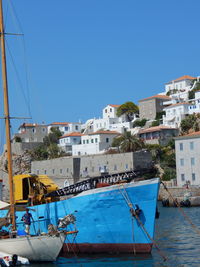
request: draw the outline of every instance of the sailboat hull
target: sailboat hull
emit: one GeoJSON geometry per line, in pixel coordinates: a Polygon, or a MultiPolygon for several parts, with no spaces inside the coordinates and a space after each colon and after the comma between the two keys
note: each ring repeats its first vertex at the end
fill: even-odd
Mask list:
{"type": "Polygon", "coordinates": [[[31,261],[55,261],[63,246],[64,241],[65,239],[65,235],[61,233],[59,236],[50,236],[46,235],[42,236],[20,236],[22,237],[4,239],[0,240],[0,251],[6,253],[11,254],[11,255],[15,254],[22,257],[27,258],[31,261]]]}

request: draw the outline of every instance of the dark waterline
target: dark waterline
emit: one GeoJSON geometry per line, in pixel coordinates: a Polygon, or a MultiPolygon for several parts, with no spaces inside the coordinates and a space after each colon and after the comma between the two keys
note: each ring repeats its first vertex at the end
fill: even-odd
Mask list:
{"type": "MultiPolygon", "coordinates": [[[[152,254],[132,256],[133,255],[123,255],[119,256],[107,255],[84,256],[67,258],[59,257],[55,263],[33,264],[29,265],[32,267],[44,267],[83,266],[100,266],[104,267],[109,266],[117,266],[152,267],[156,266],[169,267],[169,266],[176,267],[185,267],[189,266],[196,267],[200,267],[200,236],[196,233],[188,222],[184,218],[177,208],[163,208],[160,203],[158,205],[160,214],[160,218],[156,222],[156,234],[155,239],[162,252],[167,257],[167,261],[164,261],[155,248],[152,249],[152,254]]],[[[200,221],[199,219],[200,207],[194,207],[192,208],[184,208],[185,213],[187,214],[196,226],[200,229],[200,221]]]]}

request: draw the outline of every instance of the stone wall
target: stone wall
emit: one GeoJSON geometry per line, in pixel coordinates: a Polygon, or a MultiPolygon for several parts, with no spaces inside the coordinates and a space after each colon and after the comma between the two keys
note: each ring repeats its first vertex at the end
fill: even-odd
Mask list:
{"type": "Polygon", "coordinates": [[[15,142],[13,143],[12,144],[12,153],[17,155],[21,155],[25,152],[24,151],[28,150],[32,150],[37,147],[41,145],[42,144],[44,143],[36,142],[32,142],[28,143],[24,142],[15,142]]]}
{"type": "Polygon", "coordinates": [[[84,180],[90,177],[100,176],[104,173],[114,174],[115,173],[124,172],[143,168],[147,168],[151,167],[152,161],[151,154],[143,149],[142,151],[126,153],[114,154],[94,155],[90,156],[70,157],[66,157],[49,160],[40,161],[36,161],[32,162],[31,167],[31,172],[37,174],[45,174],[49,176],[62,188],[65,181],[71,184],[84,180]]]}
{"type": "MultiPolygon", "coordinates": [[[[190,195],[194,197],[196,196],[200,196],[200,187],[192,187],[188,189],[181,187],[172,187],[168,189],[173,198],[181,197],[181,198],[185,196],[183,195],[187,193],[192,194],[190,195]]],[[[170,198],[169,193],[164,189],[162,185],[160,186],[159,195],[159,200],[168,199],[170,198]]]]}

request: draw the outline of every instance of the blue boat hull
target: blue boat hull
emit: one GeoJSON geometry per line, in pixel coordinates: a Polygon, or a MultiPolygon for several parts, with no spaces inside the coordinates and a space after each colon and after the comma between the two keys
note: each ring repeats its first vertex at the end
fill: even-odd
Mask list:
{"type": "MultiPolygon", "coordinates": [[[[159,179],[155,178],[150,180],[129,183],[104,187],[86,191],[71,198],[52,203],[34,206],[35,212],[32,212],[35,223],[31,225],[31,231],[33,234],[39,230],[46,233],[49,223],[57,224],[58,219],[72,213],[76,216],[76,228],[79,231],[74,241],[72,235],[67,237],[63,250],[66,253],[72,252],[87,253],[127,253],[132,252],[147,253],[151,252],[152,242],[148,237],[144,230],[145,228],[152,239],[154,237],[155,219],[158,192],[159,188],[159,179]],[[135,217],[133,217],[130,210],[132,204],[134,209],[138,205],[141,210],[139,217],[144,226],[144,229],[135,217]],[[38,222],[38,217],[40,218],[38,222]]],[[[17,212],[17,221],[19,230],[23,228],[22,222],[20,220],[23,213],[17,212]]],[[[69,225],[68,230],[74,230],[74,226],[69,225]]]]}

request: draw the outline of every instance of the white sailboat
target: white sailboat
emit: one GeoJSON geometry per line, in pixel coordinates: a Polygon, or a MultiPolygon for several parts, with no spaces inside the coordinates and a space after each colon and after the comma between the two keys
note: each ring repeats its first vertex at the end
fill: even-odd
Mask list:
{"type": "Polygon", "coordinates": [[[23,257],[27,258],[31,261],[55,261],[58,255],[61,250],[66,236],[66,232],[62,231],[56,231],[52,234],[47,234],[36,236],[32,236],[28,235],[20,236],[17,235],[17,230],[15,218],[15,211],[13,189],[13,183],[12,160],[11,146],[10,129],[10,124],[9,105],[8,96],[7,73],[6,61],[5,40],[5,35],[3,17],[3,11],[2,0],[0,0],[0,39],[1,47],[2,69],[2,76],[4,96],[4,108],[6,128],[6,141],[7,149],[8,171],[9,182],[10,198],[10,212],[11,226],[11,230],[8,236],[0,239],[0,250],[2,253],[6,253],[23,257]]]}
{"type": "Polygon", "coordinates": [[[21,236],[14,238],[10,237],[10,238],[0,240],[0,251],[6,253],[13,255],[15,254],[22,257],[26,258],[31,261],[55,261],[59,254],[61,250],[66,236],[64,232],[53,236],[46,235],[32,236],[21,236]]]}

